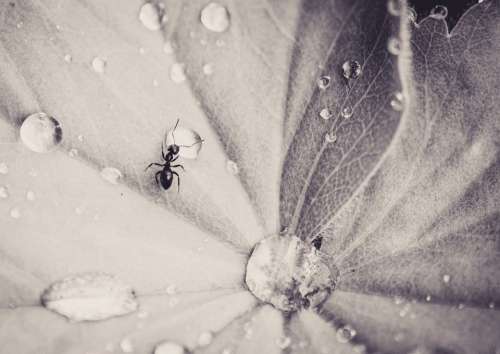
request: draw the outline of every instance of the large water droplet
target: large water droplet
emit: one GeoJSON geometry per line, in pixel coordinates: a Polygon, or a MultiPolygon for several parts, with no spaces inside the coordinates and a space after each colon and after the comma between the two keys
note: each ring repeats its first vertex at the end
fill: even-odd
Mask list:
{"type": "Polygon", "coordinates": [[[327,89],[330,85],[331,81],[331,77],[329,76],[322,76],[322,77],[318,79],[317,84],[319,88],[319,89],[323,90],[327,89]]]}
{"type": "Polygon", "coordinates": [[[141,8],[139,14],[139,19],[143,26],[149,30],[154,31],[159,30],[162,26],[167,20],[167,17],[161,7],[155,4],[149,3],[145,3],[141,8]]]}
{"type": "Polygon", "coordinates": [[[443,20],[447,17],[448,13],[448,10],[446,6],[441,5],[437,5],[431,10],[430,15],[430,17],[439,20],[443,20]]]}
{"type": "Polygon", "coordinates": [[[187,353],[185,349],[182,345],[172,342],[163,342],[156,346],[155,351],[154,349],[154,354],[185,354],[187,353]]]}
{"type": "Polygon", "coordinates": [[[209,345],[212,341],[213,340],[213,336],[212,332],[209,331],[205,331],[200,334],[197,341],[199,346],[205,346],[209,345]]]}
{"type": "Polygon", "coordinates": [[[322,119],[326,120],[330,119],[333,115],[333,113],[330,109],[326,108],[325,108],[321,110],[319,114],[322,119]]]}
{"type": "Polygon", "coordinates": [[[91,65],[92,65],[93,70],[98,73],[103,73],[105,70],[107,64],[105,59],[104,59],[100,57],[95,57],[92,61],[91,65]]]}
{"type": "Polygon", "coordinates": [[[351,106],[346,106],[342,109],[341,113],[342,117],[346,119],[349,119],[353,114],[353,110],[351,106]]]}
{"type": "Polygon", "coordinates": [[[349,325],[345,325],[337,329],[336,336],[338,342],[342,343],[346,343],[352,340],[356,334],[357,333],[355,329],[354,329],[349,325]]]}
{"type": "Polygon", "coordinates": [[[166,140],[166,146],[170,145],[175,144],[179,146],[179,156],[184,158],[193,159],[197,158],[202,147],[203,141],[198,133],[191,129],[185,128],[181,126],[178,126],[174,129],[176,130],[172,129],[168,132],[166,140]]]}
{"type": "Polygon", "coordinates": [[[359,62],[354,60],[350,60],[345,62],[342,66],[343,76],[347,79],[357,79],[362,72],[362,70],[361,66],[359,62]]]}
{"type": "Polygon", "coordinates": [[[134,292],[132,288],[124,284],[111,275],[102,273],[86,273],[72,276],[63,279],[53,284],[45,290],[41,297],[42,304],[49,309],[74,321],[90,321],[101,320],[116,316],[123,315],[135,311],[138,307],[134,292]]]}
{"type": "Polygon", "coordinates": [[[325,135],[325,141],[328,143],[335,143],[337,139],[337,137],[335,133],[334,132],[330,132],[326,134],[325,135]]]}
{"type": "Polygon", "coordinates": [[[226,31],[229,27],[230,23],[229,14],[226,8],[220,4],[213,2],[211,2],[204,7],[201,12],[200,18],[201,22],[208,30],[216,32],[222,32],[226,31]]]}
{"type": "Polygon", "coordinates": [[[235,162],[231,160],[227,160],[226,164],[226,168],[229,173],[233,175],[235,175],[239,173],[239,168],[236,162],[235,162]]]}
{"type": "Polygon", "coordinates": [[[402,111],[404,108],[404,97],[402,93],[400,92],[396,92],[390,102],[391,107],[396,111],[402,111]]]}
{"type": "Polygon", "coordinates": [[[6,175],[9,171],[8,165],[4,162],[1,162],[0,165],[0,174],[6,175]]]}
{"type": "Polygon", "coordinates": [[[394,55],[399,55],[401,51],[401,46],[400,41],[399,39],[395,37],[390,37],[387,44],[388,50],[389,52],[394,55]]]}
{"type": "Polygon", "coordinates": [[[20,218],[21,214],[20,209],[16,207],[15,207],[10,210],[10,216],[15,219],[16,219],[20,218]]]}
{"type": "Polygon", "coordinates": [[[5,186],[0,186],[0,199],[5,199],[9,197],[9,192],[7,187],[5,186]]]}
{"type": "Polygon", "coordinates": [[[20,136],[22,141],[26,147],[35,152],[43,153],[51,150],[62,141],[62,130],[58,121],[44,113],[41,112],[32,114],[25,119],[22,124],[20,130],[20,136]]]}
{"type": "Polygon", "coordinates": [[[100,174],[103,179],[112,184],[118,184],[121,178],[123,178],[123,175],[120,170],[117,169],[113,167],[106,167],[101,170],[100,174]]]}
{"type": "Polygon", "coordinates": [[[175,83],[181,83],[185,81],[186,80],[185,69],[185,64],[181,63],[173,63],[170,70],[170,79],[175,83]]]}
{"type": "Polygon", "coordinates": [[[120,342],[120,347],[123,353],[132,353],[134,350],[133,344],[129,338],[123,338],[120,342]]]}
{"type": "Polygon", "coordinates": [[[387,9],[390,14],[394,16],[399,16],[401,13],[401,5],[399,0],[388,0],[387,3],[387,9]]]}

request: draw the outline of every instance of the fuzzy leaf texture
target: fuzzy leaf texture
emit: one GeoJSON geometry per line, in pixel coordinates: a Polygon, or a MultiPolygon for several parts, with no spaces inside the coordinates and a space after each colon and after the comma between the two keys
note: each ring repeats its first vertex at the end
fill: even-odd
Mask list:
{"type": "Polygon", "coordinates": [[[0,163],[4,163],[0,181],[7,197],[0,199],[0,353],[107,353],[132,349],[138,353],[151,353],[161,340],[173,341],[196,353],[258,353],[354,353],[358,352],[417,353],[493,353],[500,348],[499,212],[500,208],[499,119],[500,70],[500,0],[487,0],[470,8],[449,34],[444,19],[427,18],[416,24],[406,21],[405,4],[396,2],[400,16],[389,13],[386,1],[272,1],[223,1],[231,22],[227,32],[211,32],[199,20],[206,1],[164,1],[167,19],[161,31],[148,31],[137,18],[143,1],[45,1],[11,0],[0,7],[0,163]],[[320,309],[285,314],[253,297],[244,284],[245,265],[254,243],[283,229],[308,241],[322,236],[322,251],[340,272],[337,287],[320,309]],[[73,323],[41,306],[40,295],[51,284],[69,275],[96,271],[113,274],[135,289],[141,312],[101,321],[73,323]],[[154,170],[143,171],[148,164],[160,160],[162,138],[179,117],[181,126],[194,129],[205,140],[197,160],[182,159],[181,186],[164,192],[154,183],[154,170]],[[54,151],[41,155],[28,150],[19,139],[19,128],[25,117],[39,110],[57,118],[63,129],[63,143],[54,151]],[[105,181],[98,172],[105,167],[116,167],[124,176],[117,186],[105,181]],[[361,63],[361,75],[355,79],[345,79],[341,67],[349,59],[361,63]],[[188,80],[175,84],[169,75],[173,63],[183,63],[188,80]],[[399,55],[387,51],[390,38],[400,38],[399,55]],[[91,63],[97,56],[106,62],[103,73],[93,71],[91,63]],[[397,91],[403,93],[402,112],[391,105],[397,91]],[[329,75],[329,88],[319,89],[316,80],[329,75]],[[330,119],[322,119],[318,113],[325,107],[332,111],[330,119]],[[208,345],[199,339],[209,330],[214,336],[208,345]],[[228,161],[236,162],[238,173],[227,170],[228,161]],[[335,143],[324,140],[327,132],[336,135],[335,143]],[[164,52],[165,42],[171,43],[174,54],[164,52]],[[342,339],[347,324],[353,339],[342,339]],[[353,109],[350,118],[341,116],[346,107],[353,109]]]}

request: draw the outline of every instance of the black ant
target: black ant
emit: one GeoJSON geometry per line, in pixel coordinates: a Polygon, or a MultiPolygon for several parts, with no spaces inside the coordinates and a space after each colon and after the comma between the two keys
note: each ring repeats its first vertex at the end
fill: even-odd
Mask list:
{"type": "Polygon", "coordinates": [[[168,190],[171,186],[175,175],[177,177],[178,185],[178,192],[180,189],[180,178],[178,173],[172,170],[172,169],[177,167],[182,168],[183,172],[186,169],[180,164],[172,165],[179,157],[180,147],[190,147],[203,142],[203,140],[198,141],[191,145],[177,145],[175,142],[174,132],[178,125],[180,119],[178,119],[172,131],[173,144],[167,146],[166,148],[167,152],[165,154],[165,141],[168,134],[168,130],[162,142],[162,157],[165,162],[163,163],[152,163],[147,166],[145,170],[146,170],[152,166],[157,166],[162,167],[162,170],[157,171],[155,174],[155,178],[156,182],[159,186],[163,187],[164,190],[168,190]]]}

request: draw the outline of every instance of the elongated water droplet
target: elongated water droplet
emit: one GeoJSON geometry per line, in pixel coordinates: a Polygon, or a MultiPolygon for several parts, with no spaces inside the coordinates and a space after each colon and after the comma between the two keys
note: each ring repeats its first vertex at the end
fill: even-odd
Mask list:
{"type": "Polygon", "coordinates": [[[206,332],[202,332],[198,338],[198,345],[201,346],[206,346],[210,344],[212,342],[213,338],[213,334],[209,331],[204,331],[206,332]]]}
{"type": "Polygon", "coordinates": [[[346,119],[349,119],[353,114],[353,110],[351,106],[346,106],[342,109],[341,113],[342,117],[346,119]]]}
{"type": "Polygon", "coordinates": [[[34,201],[36,197],[34,192],[30,190],[26,192],[26,199],[29,201],[34,201]]]}
{"type": "Polygon", "coordinates": [[[331,81],[331,77],[329,76],[322,76],[322,77],[318,79],[317,84],[319,88],[319,89],[323,90],[327,89],[330,85],[331,81]]]}
{"type": "Polygon", "coordinates": [[[229,173],[233,175],[235,175],[239,173],[239,168],[236,162],[235,162],[231,160],[227,160],[226,164],[226,168],[229,173]]]}
{"type": "Polygon", "coordinates": [[[399,39],[395,37],[390,37],[392,38],[389,38],[387,46],[388,46],[388,50],[391,54],[395,55],[399,55],[401,51],[400,39],[399,41],[399,39]]]}
{"type": "Polygon", "coordinates": [[[62,140],[62,130],[58,121],[44,113],[41,112],[32,114],[25,119],[22,124],[20,130],[20,136],[22,141],[26,147],[35,152],[43,153],[54,149],[62,140]]]}
{"type": "Polygon", "coordinates": [[[230,23],[229,14],[226,8],[220,4],[213,2],[211,2],[204,7],[201,12],[200,17],[201,23],[209,30],[215,32],[222,32],[226,31],[229,27],[230,23]]]}
{"type": "Polygon", "coordinates": [[[5,199],[9,197],[9,195],[8,188],[5,186],[0,186],[0,199],[5,199]]]}
{"type": "Polygon", "coordinates": [[[390,14],[394,16],[399,16],[401,13],[401,5],[399,1],[400,0],[388,0],[387,3],[387,9],[390,14]]]}
{"type": "Polygon", "coordinates": [[[449,283],[451,279],[450,275],[446,274],[444,275],[443,276],[443,282],[447,284],[448,283],[449,283]]]}
{"type": "Polygon", "coordinates": [[[280,349],[285,349],[289,347],[291,343],[291,341],[290,337],[285,336],[281,336],[277,341],[277,344],[280,349]]]}
{"type": "Polygon", "coordinates": [[[172,43],[170,41],[166,41],[163,46],[163,52],[167,54],[173,54],[174,50],[172,43]]]}
{"type": "Polygon", "coordinates": [[[133,289],[129,286],[124,284],[111,275],[103,273],[85,273],[68,277],[56,282],[46,289],[41,296],[42,304],[49,309],[74,321],[92,321],[101,320],[130,313],[136,310],[138,306],[133,289]]]}
{"type": "Polygon", "coordinates": [[[125,338],[120,341],[120,347],[123,353],[132,353],[134,350],[133,344],[129,338],[125,338]]]}
{"type": "Polygon", "coordinates": [[[333,113],[330,109],[326,108],[325,108],[321,110],[319,114],[322,119],[326,120],[330,119],[333,115],[333,113]]]}
{"type": "Polygon", "coordinates": [[[107,66],[106,60],[100,57],[95,57],[92,61],[91,65],[92,65],[93,70],[98,73],[103,73],[105,70],[106,64],[107,66]]]}
{"type": "Polygon", "coordinates": [[[400,92],[396,92],[390,102],[390,104],[393,110],[398,111],[402,111],[404,108],[404,98],[402,93],[400,92]]]}
{"type": "Polygon", "coordinates": [[[120,170],[117,169],[113,167],[106,167],[102,169],[100,173],[102,178],[108,182],[112,184],[118,184],[121,178],[123,178],[123,175],[120,170]]]}
{"type": "Polygon", "coordinates": [[[10,216],[15,219],[16,219],[20,218],[21,214],[21,213],[19,208],[15,207],[10,210],[10,216]]]}
{"type": "Polygon", "coordinates": [[[8,165],[4,162],[1,162],[0,165],[0,174],[6,175],[9,171],[8,165]]]}
{"type": "Polygon", "coordinates": [[[336,334],[337,341],[341,343],[346,343],[352,340],[355,336],[357,332],[349,325],[345,325],[337,329],[336,334]]]}
{"type": "Polygon", "coordinates": [[[431,10],[430,15],[430,17],[439,20],[443,20],[447,17],[448,13],[448,10],[446,6],[441,5],[437,5],[431,10]]]}
{"type": "Polygon", "coordinates": [[[156,346],[156,347],[154,351],[154,354],[185,354],[187,353],[185,349],[182,345],[172,342],[163,342],[156,346]]]}
{"type": "Polygon", "coordinates": [[[184,158],[193,159],[197,158],[202,147],[203,142],[199,134],[195,131],[191,129],[185,128],[181,126],[177,126],[177,128],[169,130],[167,135],[166,142],[167,146],[175,143],[175,144],[179,146],[179,156],[184,158]]]}
{"type": "Polygon", "coordinates": [[[181,83],[185,81],[186,80],[185,69],[185,64],[181,63],[173,63],[170,70],[170,76],[171,80],[175,83],[181,83]]]}
{"type": "Polygon", "coordinates": [[[355,60],[350,60],[345,62],[342,66],[343,76],[347,79],[356,79],[361,75],[362,71],[362,70],[361,66],[359,62],[355,60]]]}
{"type": "Polygon", "coordinates": [[[208,63],[203,66],[203,72],[205,75],[209,75],[213,74],[214,71],[213,64],[208,63]]]}
{"type": "Polygon", "coordinates": [[[335,133],[334,132],[330,132],[326,134],[325,135],[325,141],[328,143],[335,143],[337,139],[337,137],[335,133]]]}
{"type": "Polygon", "coordinates": [[[162,8],[155,4],[149,3],[145,3],[141,8],[139,14],[139,19],[143,26],[149,30],[154,31],[158,31],[167,20],[167,17],[164,12],[162,8]]]}

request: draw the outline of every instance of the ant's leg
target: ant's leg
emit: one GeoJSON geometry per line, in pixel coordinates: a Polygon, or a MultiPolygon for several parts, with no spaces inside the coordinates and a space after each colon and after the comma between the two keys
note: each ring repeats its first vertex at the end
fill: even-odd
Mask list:
{"type": "Polygon", "coordinates": [[[183,165],[178,164],[176,165],[171,165],[171,168],[179,167],[182,168],[183,171],[185,171],[184,167],[183,166],[183,165]]]}
{"type": "Polygon", "coordinates": [[[154,166],[164,167],[164,165],[162,164],[156,163],[152,163],[148,165],[145,169],[145,171],[151,167],[154,166]]]}
{"type": "Polygon", "coordinates": [[[174,171],[172,171],[172,174],[176,176],[177,176],[178,186],[178,193],[180,190],[180,178],[178,174],[174,171]]]}
{"type": "Polygon", "coordinates": [[[159,171],[155,173],[155,180],[158,186],[160,185],[159,180],[158,182],[158,177],[161,173],[161,171],[159,171]]]}
{"type": "Polygon", "coordinates": [[[173,162],[175,161],[180,157],[178,155],[169,162],[173,162]]]}

